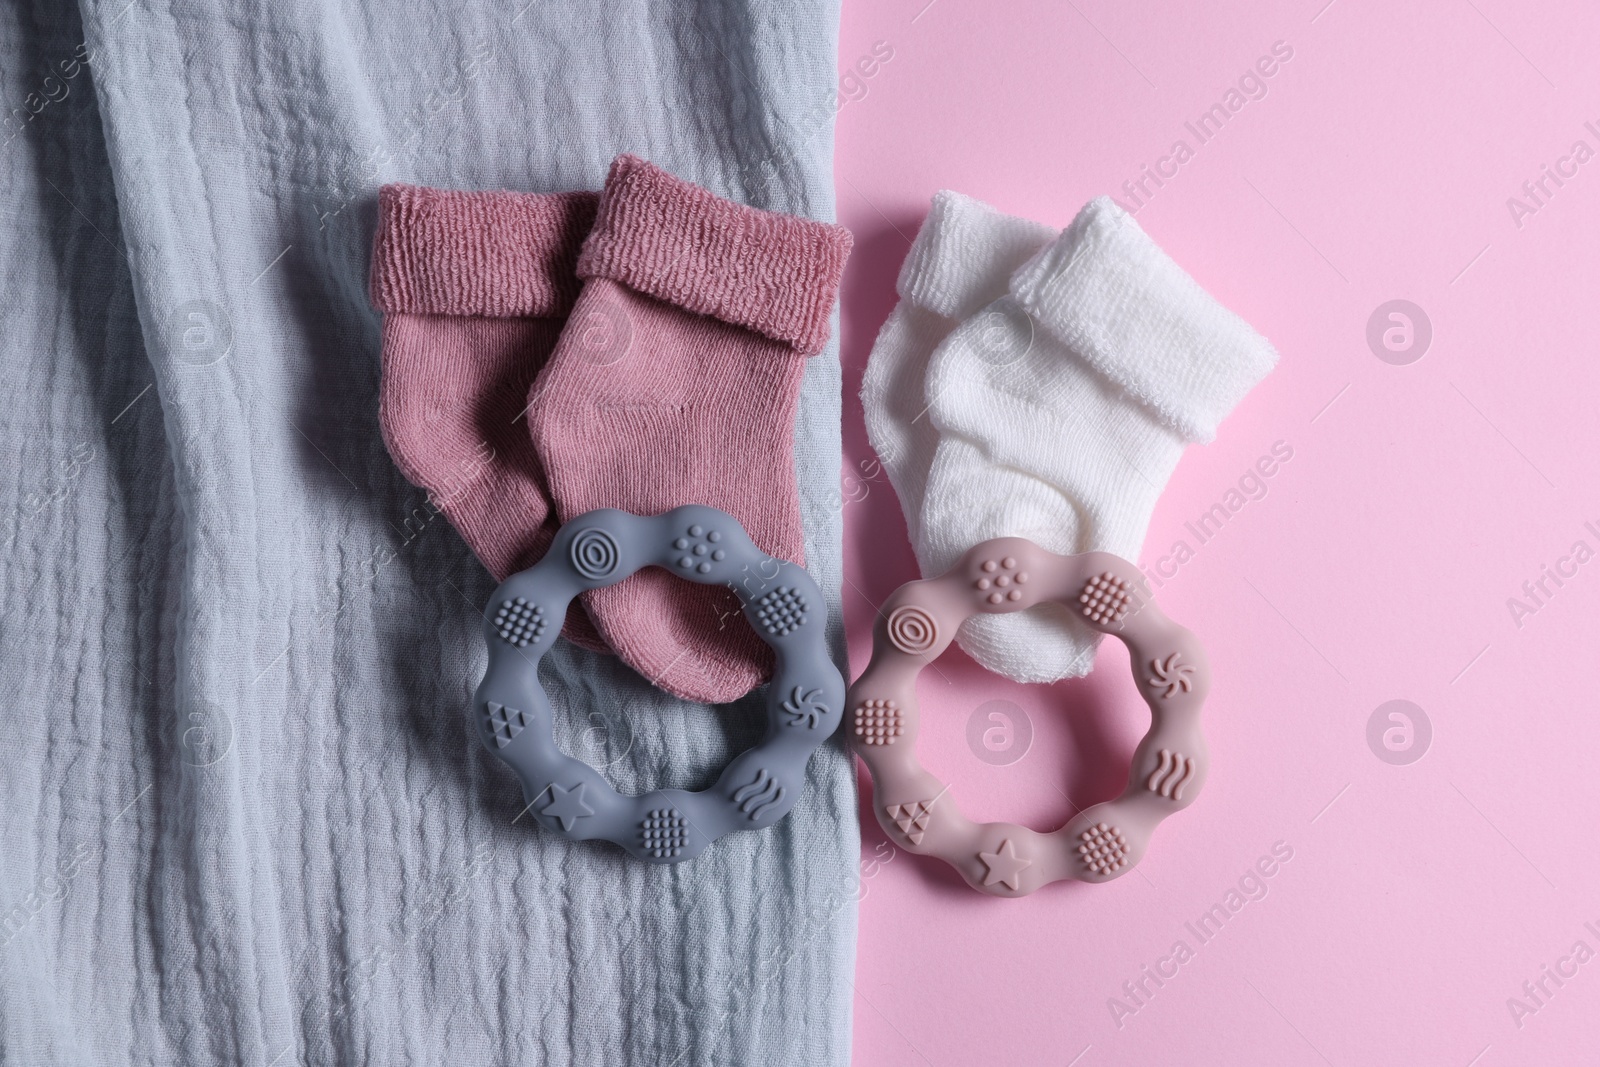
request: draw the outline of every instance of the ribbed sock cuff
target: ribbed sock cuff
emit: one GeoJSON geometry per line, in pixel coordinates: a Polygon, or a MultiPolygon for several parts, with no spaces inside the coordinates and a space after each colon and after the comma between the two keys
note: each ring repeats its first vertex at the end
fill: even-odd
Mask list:
{"type": "Polygon", "coordinates": [[[947,189],[934,195],[929,213],[903,265],[896,286],[901,298],[956,321],[965,319],[1006,293],[1010,275],[1058,234],[1056,230],[1039,223],[1005,214],[983,202],[947,189]]]}
{"type": "Polygon", "coordinates": [[[1158,247],[1127,214],[1105,196],[1086,204],[1065,232],[1012,277],[1012,294],[1043,328],[1105,376],[1129,392],[1188,441],[1211,441],[1221,421],[1278,361],[1275,349],[1243,320],[1216,301],[1158,247]]]}
{"type": "Polygon", "coordinates": [[[708,315],[788,344],[805,356],[820,352],[829,338],[829,317],[853,239],[845,227],[740,205],[678,178],[644,160],[625,154],[614,160],[601,197],[596,223],[577,263],[580,277],[604,277],[696,314],[708,315]]]}
{"type": "Polygon", "coordinates": [[[592,192],[537,194],[505,192],[462,192],[391,183],[380,188],[378,225],[373,250],[370,286],[372,304],[382,312],[499,317],[548,317],[565,315],[575,302],[581,285],[575,271],[580,250],[595,218],[598,195],[592,192]]]}

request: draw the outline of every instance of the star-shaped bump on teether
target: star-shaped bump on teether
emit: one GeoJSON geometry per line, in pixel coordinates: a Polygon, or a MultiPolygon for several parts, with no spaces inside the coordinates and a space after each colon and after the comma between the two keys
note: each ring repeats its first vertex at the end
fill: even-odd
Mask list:
{"type": "Polygon", "coordinates": [[[984,886],[1002,883],[1012,890],[1018,890],[1020,886],[1019,875],[1022,870],[1032,865],[1032,861],[1017,856],[1012,842],[1007,838],[996,853],[980,852],[978,857],[988,866],[988,872],[984,880],[984,886]]]}
{"type": "Polygon", "coordinates": [[[553,783],[548,790],[552,799],[549,805],[540,810],[540,814],[558,819],[564,832],[571,830],[572,826],[578,818],[592,815],[595,811],[584,802],[583,795],[587,783],[580,783],[567,789],[553,783]]]}

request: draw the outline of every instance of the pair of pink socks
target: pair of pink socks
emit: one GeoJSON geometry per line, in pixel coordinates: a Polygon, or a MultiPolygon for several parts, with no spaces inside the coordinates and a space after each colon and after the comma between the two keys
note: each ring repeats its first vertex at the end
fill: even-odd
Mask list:
{"type": "MultiPolygon", "coordinates": [[[[737,517],[759,547],[774,557],[804,562],[792,436],[804,360],[822,350],[851,237],[842,227],[737,205],[626,154],[614,161],[602,193],[462,193],[393,184],[382,189],[371,279],[372,303],[384,313],[380,421],[389,452],[408,479],[426,490],[497,580],[539,561],[562,521],[595,508],[612,507],[650,516],[689,502],[715,506],[737,517]]],[[[770,675],[771,653],[744,622],[732,591],[688,582],[649,568],[612,587],[587,593],[567,618],[564,635],[590,650],[612,650],[652,682],[684,698],[715,703],[739,698],[770,675]]]]}

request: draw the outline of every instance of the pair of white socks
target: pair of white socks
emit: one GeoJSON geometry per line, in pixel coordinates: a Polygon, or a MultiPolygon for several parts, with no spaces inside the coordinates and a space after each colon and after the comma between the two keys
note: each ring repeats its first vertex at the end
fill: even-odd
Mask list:
{"type": "MultiPolygon", "coordinates": [[[[1107,551],[1137,562],[1154,504],[1187,443],[1211,441],[1221,420],[1274,365],[1278,356],[1267,341],[1202,290],[1109,197],[1094,200],[1060,233],[948,190],[939,192],[899,275],[899,302],[874,343],[862,390],[868,434],[899,496],[923,576],[938,576],[976,543],[999,536],[1021,536],[1057,553],[1107,551]]],[[[1099,636],[1062,605],[1044,604],[1013,615],[976,615],[962,625],[957,639],[970,656],[989,669],[1021,682],[1050,682],[1089,673],[1099,636]]]]}

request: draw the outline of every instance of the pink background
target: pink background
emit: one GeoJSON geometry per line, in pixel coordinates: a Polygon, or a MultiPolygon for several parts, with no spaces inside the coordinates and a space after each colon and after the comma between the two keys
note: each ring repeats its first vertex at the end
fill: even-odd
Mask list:
{"type": "MultiPolygon", "coordinates": [[[[1593,317],[1600,266],[1600,158],[1586,164],[1518,227],[1506,202],[1581,139],[1600,151],[1597,81],[1600,13],[1583,5],[1486,0],[1124,3],[1102,0],[987,5],[961,0],[845,4],[840,70],[887,46],[893,56],[847,84],[837,125],[839,217],[858,235],[844,296],[847,577],[845,604],[854,672],[866,663],[874,605],[915,572],[896,498],[867,444],[855,395],[874,335],[893,304],[893,278],[936,188],[950,187],[1059,227],[1092,195],[1114,193],[1189,133],[1184,129],[1280,40],[1294,56],[1137,214],[1138,223],[1209,290],[1276,343],[1282,363],[1225,424],[1216,443],[1188,451],[1153,517],[1142,562],[1148,568],[1181,538],[1197,551],[1157,593],[1166,611],[1202,636],[1217,674],[1206,721],[1215,765],[1200,802],[1163,826],[1140,868],[1108,886],[1055,885],[1017,903],[980,897],[941,864],[893,850],[866,812],[854,1051],[859,1064],[1564,1064],[1596,1061],[1600,1027],[1600,957],[1587,962],[1518,1026],[1506,1002],[1581,941],[1600,952],[1600,901],[1597,652],[1600,558],[1587,563],[1518,627],[1506,603],[1581,540],[1600,550],[1600,414],[1593,317]],[[1435,331],[1427,354],[1406,367],[1380,362],[1365,341],[1368,316],[1396,297],[1420,304],[1435,331]],[[1367,719],[1382,702],[1414,700],[1433,723],[1432,747],[1413,765],[1390,766],[1368,749],[1367,719]],[[1279,440],[1294,457],[1203,547],[1185,530],[1279,440]],[[1186,928],[1279,841],[1294,854],[1206,945],[1186,928]],[[1182,938],[1195,956],[1118,1027],[1107,1002],[1182,938]]],[[[923,758],[971,815],[1053,829],[1082,806],[1115,795],[1146,720],[1119,648],[1107,644],[1092,679],[1045,688],[1002,683],[953,652],[923,676],[923,758]],[[968,716],[991,699],[1012,700],[1033,723],[1033,746],[1011,767],[985,765],[966,746],[968,716]]]]}

